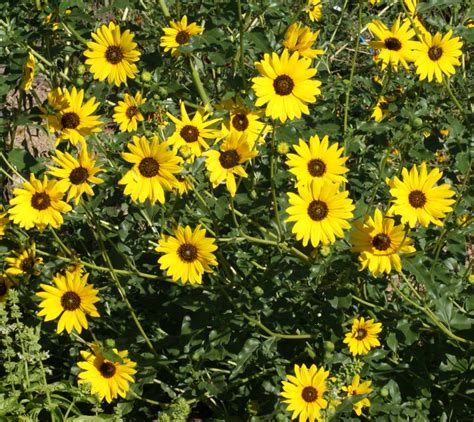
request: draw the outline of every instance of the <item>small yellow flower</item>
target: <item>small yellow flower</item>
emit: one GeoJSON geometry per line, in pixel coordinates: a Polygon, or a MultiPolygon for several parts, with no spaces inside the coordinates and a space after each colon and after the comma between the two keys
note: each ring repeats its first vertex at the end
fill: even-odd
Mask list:
{"type": "Polygon", "coordinates": [[[139,107],[146,103],[146,98],[142,98],[141,92],[138,92],[133,96],[125,93],[124,101],[119,101],[117,106],[114,108],[113,121],[119,125],[119,130],[122,132],[131,132],[137,130],[137,123],[143,121],[144,118],[139,107]]]}
{"type": "Polygon", "coordinates": [[[4,274],[14,277],[28,275],[39,275],[40,273],[37,268],[37,266],[43,264],[43,259],[36,254],[36,244],[33,240],[32,243],[18,252],[13,250],[13,256],[7,257],[5,259],[5,263],[7,264],[7,268],[4,274]]]}
{"type": "Polygon", "coordinates": [[[118,358],[111,360],[104,357],[98,347],[92,345],[92,352],[88,351],[80,351],[81,355],[84,361],[78,362],[78,367],[84,370],[79,373],[79,383],[91,384],[91,394],[97,394],[100,400],[105,400],[110,403],[119,396],[125,398],[130,388],[129,384],[134,383],[134,376],[137,372],[135,368],[137,364],[128,358],[128,351],[120,351],[114,348],[112,351],[118,358]]]}
{"type": "Polygon", "coordinates": [[[440,131],[440,133],[443,137],[447,137],[449,134],[449,129],[445,128],[444,129],[440,129],[439,133],[440,131]]]}
{"type": "MultiPolygon", "coordinates": [[[[343,386],[342,390],[346,392],[348,398],[354,395],[369,394],[374,390],[371,387],[372,381],[366,381],[360,384],[360,378],[359,374],[354,376],[351,384],[347,386],[343,386]]],[[[353,404],[353,409],[359,417],[362,413],[362,407],[370,407],[372,402],[366,397],[358,401],[353,404]]]]}
{"type": "Polygon", "coordinates": [[[6,212],[3,212],[3,207],[4,206],[0,205],[0,239],[3,237],[6,231],[6,228],[8,224],[9,220],[6,212]]]}
{"type": "Polygon", "coordinates": [[[170,27],[163,28],[165,35],[161,37],[160,42],[161,40],[160,46],[164,48],[164,52],[171,51],[172,55],[175,56],[179,55],[178,48],[183,45],[188,45],[192,36],[193,36],[203,33],[203,28],[195,23],[191,23],[188,25],[187,17],[186,15],[182,17],[181,21],[170,21],[170,27]]]}
{"type": "Polygon", "coordinates": [[[471,214],[465,213],[460,215],[459,215],[456,220],[456,222],[458,226],[462,226],[467,225],[467,223],[471,218],[471,214]]]}
{"type": "Polygon", "coordinates": [[[435,153],[436,159],[438,163],[443,163],[447,161],[448,161],[449,157],[448,153],[444,150],[437,150],[435,153]]]}
{"type": "Polygon", "coordinates": [[[175,188],[173,188],[173,192],[177,194],[178,196],[182,196],[193,190],[193,187],[189,180],[182,174],[176,176],[177,182],[175,188]]]}
{"type": "Polygon", "coordinates": [[[277,147],[277,152],[282,155],[285,155],[289,152],[290,148],[288,144],[289,143],[284,142],[280,142],[277,147]]]}
{"type": "Polygon", "coordinates": [[[317,21],[316,22],[320,20],[322,16],[322,8],[321,1],[319,0],[308,0],[306,10],[310,19],[313,22],[317,21]]]}
{"type": "Polygon", "coordinates": [[[31,52],[29,52],[27,61],[23,69],[23,74],[21,82],[20,88],[25,91],[29,91],[31,89],[34,78],[35,72],[36,59],[35,58],[31,52]]]}
{"type": "Polygon", "coordinates": [[[387,99],[385,96],[381,96],[378,101],[373,110],[373,112],[371,116],[376,122],[378,122],[382,121],[385,117],[389,115],[389,112],[387,108],[388,104],[387,99]]]}
{"type": "Polygon", "coordinates": [[[297,51],[302,57],[313,58],[324,53],[324,51],[319,49],[314,51],[312,47],[316,41],[320,31],[312,32],[309,27],[305,26],[298,22],[297,22],[290,25],[285,35],[285,39],[282,45],[292,52],[297,51]]]}
{"type": "Polygon", "coordinates": [[[375,323],[373,319],[365,320],[363,316],[359,319],[354,319],[351,332],[346,334],[343,342],[348,344],[351,354],[354,356],[367,354],[371,349],[380,346],[380,342],[377,335],[382,331],[382,323],[375,323]]]}

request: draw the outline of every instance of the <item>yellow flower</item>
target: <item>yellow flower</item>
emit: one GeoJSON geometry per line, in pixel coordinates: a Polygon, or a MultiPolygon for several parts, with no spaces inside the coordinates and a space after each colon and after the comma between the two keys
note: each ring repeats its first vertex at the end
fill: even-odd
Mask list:
{"type": "Polygon", "coordinates": [[[427,32],[423,37],[423,42],[417,44],[416,49],[417,53],[415,61],[416,71],[422,81],[427,78],[430,83],[435,76],[437,82],[442,83],[443,79],[443,74],[450,78],[455,72],[454,66],[458,66],[461,64],[458,57],[462,55],[461,48],[463,44],[458,37],[452,37],[452,29],[444,37],[439,33],[433,36],[427,32]]]}
{"type": "Polygon", "coordinates": [[[440,131],[440,133],[443,137],[447,137],[449,134],[449,129],[445,128],[441,129],[440,129],[439,133],[440,131]]]}
{"type": "Polygon", "coordinates": [[[209,149],[209,146],[205,140],[206,139],[214,139],[218,136],[217,131],[208,127],[219,121],[219,119],[206,120],[211,116],[202,109],[198,109],[192,119],[189,118],[183,101],[180,105],[181,115],[181,120],[180,120],[169,113],[167,113],[168,117],[174,122],[176,127],[174,132],[168,141],[175,151],[177,151],[183,146],[190,148],[190,161],[194,161],[194,159],[202,154],[203,150],[209,149]]]}
{"type": "Polygon", "coordinates": [[[37,256],[36,251],[36,245],[34,241],[32,241],[31,244],[24,248],[19,252],[13,250],[13,256],[4,258],[7,265],[6,274],[13,277],[25,275],[38,275],[41,273],[37,270],[37,266],[43,264],[43,259],[37,256]]]}
{"type": "Polygon", "coordinates": [[[22,76],[20,88],[25,91],[29,91],[31,89],[34,78],[35,72],[36,59],[35,58],[32,54],[33,53],[29,52],[27,61],[23,69],[23,76],[22,76]]]}
{"type": "Polygon", "coordinates": [[[381,0],[369,0],[369,3],[372,5],[379,4],[381,0]]]}
{"type": "Polygon", "coordinates": [[[9,290],[12,285],[12,283],[6,275],[0,273],[0,306],[4,303],[5,303],[8,297],[9,290]]]}
{"type": "Polygon", "coordinates": [[[387,99],[385,96],[380,96],[377,103],[374,108],[371,117],[377,122],[378,122],[382,121],[385,117],[389,115],[388,109],[387,108],[388,104],[387,99]]]}
{"type": "Polygon", "coordinates": [[[77,205],[83,193],[93,197],[94,193],[88,182],[98,184],[103,183],[103,180],[94,175],[103,170],[101,166],[95,167],[96,160],[90,158],[88,153],[87,148],[82,148],[77,159],[70,154],[56,150],[56,155],[51,158],[61,167],[54,167],[50,166],[48,173],[64,181],[68,188],[67,202],[74,198],[75,204],[77,205]]]}
{"type": "Polygon", "coordinates": [[[427,172],[426,163],[422,162],[419,173],[415,164],[409,172],[406,168],[402,169],[403,182],[397,177],[388,181],[390,188],[390,192],[393,198],[393,204],[388,212],[401,216],[401,220],[403,224],[408,223],[412,229],[418,221],[422,226],[427,227],[431,222],[439,226],[444,225],[440,219],[445,217],[446,213],[452,211],[451,205],[456,201],[450,198],[456,194],[447,183],[440,186],[434,186],[437,181],[442,177],[443,173],[437,168],[433,169],[429,174],[427,172]]]}
{"type": "Polygon", "coordinates": [[[329,140],[327,134],[321,141],[317,134],[309,138],[309,144],[300,139],[299,145],[295,145],[294,148],[297,154],[288,154],[286,164],[290,167],[289,171],[296,175],[298,181],[297,186],[302,185],[306,185],[315,180],[328,180],[337,183],[345,182],[348,180],[342,175],[350,171],[343,165],[348,158],[343,156],[343,148],[339,148],[338,143],[329,144],[329,140]]]}
{"type": "Polygon", "coordinates": [[[290,207],[289,205],[286,211],[289,216],[286,221],[291,222],[296,222],[292,229],[292,233],[296,233],[296,239],[301,240],[305,247],[310,240],[313,247],[317,247],[320,243],[327,245],[334,243],[337,237],[344,237],[343,230],[350,228],[349,219],[353,217],[352,212],[355,208],[348,196],[348,191],[339,192],[339,185],[326,180],[321,181],[316,181],[309,184],[298,187],[298,195],[293,193],[288,193],[290,207]]]}
{"type": "Polygon", "coordinates": [[[143,121],[144,118],[140,110],[140,106],[146,103],[146,98],[142,98],[141,93],[137,92],[134,97],[128,94],[125,94],[124,101],[119,101],[117,106],[114,108],[115,114],[113,114],[113,119],[119,126],[119,130],[122,132],[131,132],[137,130],[137,123],[143,121]]]}
{"type": "Polygon", "coordinates": [[[14,197],[10,201],[11,208],[8,210],[10,220],[19,225],[21,228],[30,229],[35,226],[42,231],[49,223],[54,228],[60,227],[63,222],[62,213],[68,212],[72,209],[70,205],[62,201],[63,196],[68,186],[62,182],[52,181],[48,181],[47,176],[44,176],[43,181],[37,180],[33,174],[30,174],[30,182],[24,182],[22,188],[15,188],[13,191],[14,197]]]}
{"type": "Polygon", "coordinates": [[[175,193],[179,196],[182,196],[193,190],[193,187],[189,180],[183,174],[179,174],[181,175],[176,176],[177,181],[173,191],[175,193]]]}
{"type": "Polygon", "coordinates": [[[3,211],[3,207],[4,206],[0,205],[0,239],[4,236],[9,220],[6,212],[1,212],[3,211]]]}
{"type": "Polygon", "coordinates": [[[405,69],[409,69],[408,62],[414,61],[415,57],[413,50],[419,44],[415,41],[410,41],[415,35],[414,30],[409,28],[409,22],[404,22],[400,27],[400,18],[399,16],[390,30],[381,21],[376,20],[368,24],[368,28],[379,40],[370,42],[369,46],[380,51],[376,59],[382,62],[382,70],[390,66],[397,71],[399,62],[405,69]]]}
{"type": "Polygon", "coordinates": [[[262,115],[262,112],[255,112],[248,110],[240,101],[229,101],[224,104],[225,108],[230,109],[230,119],[222,124],[222,127],[218,138],[223,139],[227,138],[231,132],[237,132],[240,134],[245,134],[250,147],[253,148],[256,143],[264,143],[264,136],[270,131],[270,126],[264,123],[259,120],[262,115]]]}
{"type": "Polygon", "coordinates": [[[303,364],[301,367],[295,364],[294,369],[295,376],[291,375],[287,377],[288,381],[282,381],[283,391],[279,394],[285,399],[281,401],[288,405],[287,410],[293,412],[291,418],[295,419],[299,418],[299,422],[320,420],[320,410],[328,407],[328,401],[323,397],[327,389],[325,382],[329,375],[329,371],[325,371],[321,366],[319,370],[315,364],[311,365],[309,369],[303,364]]]}
{"type": "Polygon", "coordinates": [[[228,190],[234,198],[237,188],[234,174],[244,178],[248,176],[241,164],[256,156],[257,152],[251,149],[247,141],[246,135],[235,132],[231,132],[226,141],[220,145],[220,151],[210,150],[203,154],[206,158],[206,167],[210,174],[210,181],[215,189],[221,182],[225,181],[228,190]]]}
{"type": "Polygon", "coordinates": [[[97,116],[93,115],[100,104],[96,100],[93,96],[83,105],[84,95],[84,90],[77,91],[74,86],[71,91],[58,89],[54,91],[48,99],[52,108],[58,110],[53,114],[46,115],[50,130],[57,134],[56,144],[67,139],[73,146],[80,142],[85,147],[85,136],[102,131],[99,127],[102,123],[97,116]],[[66,106],[58,109],[61,106],[66,104],[66,106]]]}
{"type": "Polygon", "coordinates": [[[195,23],[190,23],[188,26],[186,15],[182,17],[181,21],[170,21],[170,27],[163,28],[165,35],[161,37],[160,42],[161,40],[160,46],[164,48],[165,53],[171,50],[172,55],[175,56],[179,55],[178,47],[184,45],[188,45],[192,36],[200,34],[203,32],[203,28],[195,23]]]}
{"type": "Polygon", "coordinates": [[[313,58],[324,53],[324,51],[319,49],[313,51],[312,46],[316,41],[320,31],[312,32],[309,27],[305,26],[298,22],[297,22],[290,25],[285,35],[285,39],[283,42],[283,46],[287,48],[291,52],[297,51],[302,57],[313,58]]]}
{"type": "Polygon", "coordinates": [[[416,10],[417,6],[418,0],[404,0],[404,4],[405,4],[407,8],[409,13],[408,14],[411,18],[411,20],[408,18],[404,20],[404,22],[408,22],[410,25],[412,21],[414,26],[418,32],[422,37],[429,32],[425,29],[425,28],[416,10]]]}
{"type": "MultiPolygon", "coordinates": [[[[366,381],[360,384],[360,377],[357,373],[353,378],[351,385],[341,387],[343,391],[347,392],[347,397],[350,397],[354,395],[369,394],[374,390],[371,387],[372,381],[366,381]]],[[[353,409],[358,416],[360,416],[362,412],[362,407],[370,407],[372,402],[366,397],[354,403],[353,404],[353,409]]]]}
{"type": "Polygon", "coordinates": [[[322,16],[322,8],[321,1],[319,0],[308,0],[307,4],[306,13],[307,11],[309,17],[312,22],[316,21],[316,22],[320,20],[322,16]]]}
{"type": "Polygon", "coordinates": [[[138,70],[135,64],[140,58],[141,53],[136,50],[137,44],[133,41],[134,35],[129,30],[125,30],[121,35],[121,29],[112,22],[107,25],[103,25],[95,32],[91,34],[93,41],[87,43],[88,50],[83,53],[87,58],[85,63],[90,66],[90,70],[94,78],[102,81],[106,79],[110,85],[115,84],[117,87],[126,82],[128,78],[134,79],[138,70]]]}
{"type": "Polygon", "coordinates": [[[436,159],[438,163],[444,163],[444,162],[448,161],[449,157],[446,151],[444,150],[437,150],[435,153],[436,159]]]}
{"type": "Polygon", "coordinates": [[[377,336],[382,330],[382,323],[374,323],[374,319],[365,320],[363,316],[359,319],[354,319],[351,332],[346,334],[343,342],[348,344],[351,354],[354,356],[367,354],[372,348],[380,346],[380,343],[377,336]]]}
{"type": "Polygon", "coordinates": [[[368,216],[363,224],[360,222],[355,222],[355,228],[352,233],[351,240],[353,252],[360,252],[359,259],[361,265],[360,272],[367,267],[375,277],[384,272],[388,274],[392,271],[392,267],[399,273],[402,269],[399,253],[410,253],[415,252],[412,240],[406,235],[403,224],[395,226],[394,219],[389,217],[384,218],[380,210],[376,209],[374,218],[368,216]]]}
{"type": "Polygon", "coordinates": [[[44,284],[39,284],[42,290],[35,295],[43,299],[39,306],[41,309],[37,316],[44,316],[46,321],[50,321],[60,317],[57,327],[56,332],[60,333],[65,330],[70,334],[74,328],[80,335],[83,328],[87,330],[88,326],[86,315],[93,317],[100,317],[94,304],[100,300],[97,296],[98,290],[94,289],[93,285],[87,283],[88,273],[83,274],[79,271],[74,272],[66,272],[63,276],[59,273],[53,276],[53,281],[56,287],[44,284]]]}
{"type": "Polygon", "coordinates": [[[469,213],[466,213],[459,215],[456,220],[457,225],[462,226],[467,226],[468,223],[471,218],[471,216],[469,213]]]}
{"type": "Polygon", "coordinates": [[[275,53],[269,54],[265,54],[262,61],[256,63],[256,67],[261,76],[253,78],[253,88],[257,97],[256,104],[257,108],[266,104],[265,114],[275,119],[280,119],[283,123],[288,119],[292,120],[296,118],[300,118],[302,114],[309,114],[307,104],[316,102],[316,96],[321,93],[319,88],[321,81],[311,79],[317,72],[315,68],[311,68],[311,60],[306,58],[300,58],[299,53],[295,51],[291,56],[286,48],[280,56],[275,53]]]}
{"type": "Polygon", "coordinates": [[[280,142],[277,147],[277,152],[282,155],[285,155],[289,152],[290,148],[288,144],[289,143],[284,142],[280,142]]]}
{"type": "Polygon", "coordinates": [[[153,137],[151,143],[143,136],[142,137],[134,136],[133,143],[129,143],[127,146],[130,152],[125,152],[121,154],[126,161],[134,164],[133,168],[128,171],[121,179],[118,184],[125,184],[124,195],[130,195],[134,201],[144,202],[148,198],[152,204],[158,201],[165,204],[165,190],[170,191],[176,186],[177,181],[174,175],[181,172],[180,164],[182,160],[174,151],[169,151],[167,143],[160,143],[156,136],[153,137]]]}
{"type": "Polygon", "coordinates": [[[215,239],[205,237],[207,231],[198,225],[194,231],[188,226],[184,228],[180,226],[177,227],[173,236],[165,236],[159,240],[159,244],[155,251],[165,254],[159,258],[160,269],[167,270],[167,275],[172,277],[173,281],[181,280],[184,285],[186,282],[202,284],[202,276],[204,272],[213,272],[211,266],[219,265],[213,252],[218,249],[215,243],[215,239]]]}
{"type": "Polygon", "coordinates": [[[128,351],[119,351],[115,348],[111,351],[118,357],[112,360],[105,357],[97,347],[93,346],[93,352],[87,351],[80,351],[81,355],[84,361],[78,362],[78,367],[84,370],[78,374],[79,383],[88,383],[91,387],[91,394],[97,394],[100,400],[105,400],[109,403],[118,396],[125,398],[130,387],[129,384],[135,382],[133,375],[137,372],[134,368],[136,367],[136,362],[132,361],[128,358],[128,351]]]}

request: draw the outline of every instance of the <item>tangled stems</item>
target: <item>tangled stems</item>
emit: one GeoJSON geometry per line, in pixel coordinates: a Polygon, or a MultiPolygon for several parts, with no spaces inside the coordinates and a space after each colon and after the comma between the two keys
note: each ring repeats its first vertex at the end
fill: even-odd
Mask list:
{"type": "Polygon", "coordinates": [[[139,320],[130,302],[129,301],[125,291],[118,278],[104,244],[103,238],[104,236],[100,225],[97,220],[93,210],[89,210],[83,201],[83,208],[87,215],[90,221],[97,231],[93,230],[104,260],[105,261],[115,285],[127,307],[138,329],[145,341],[148,347],[152,352],[153,354],[157,355],[156,351],[139,320]]]}
{"type": "Polygon", "coordinates": [[[344,144],[344,151],[346,151],[346,143],[347,141],[346,134],[348,126],[348,120],[349,104],[350,96],[352,89],[353,78],[355,73],[356,61],[359,50],[360,44],[360,34],[362,26],[362,0],[359,0],[358,12],[358,16],[357,35],[355,49],[352,59],[351,69],[347,91],[346,92],[344,110],[344,124],[343,128],[344,144]]]}
{"type": "MultiPolygon", "coordinates": [[[[410,298],[401,291],[395,284],[393,278],[390,278],[390,282],[393,289],[403,300],[421,311],[442,331],[449,337],[452,339],[463,343],[472,344],[474,343],[456,335],[447,327],[444,325],[429,307],[425,305],[421,305],[410,298]]],[[[422,299],[421,297],[414,287],[403,273],[399,273],[407,285],[413,293],[417,299],[421,301],[422,299]]]]}

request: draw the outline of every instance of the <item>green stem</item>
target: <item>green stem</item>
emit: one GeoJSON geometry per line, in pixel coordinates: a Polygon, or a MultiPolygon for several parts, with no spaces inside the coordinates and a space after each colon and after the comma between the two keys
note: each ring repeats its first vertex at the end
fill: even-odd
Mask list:
{"type": "Polygon", "coordinates": [[[205,106],[210,107],[211,107],[210,102],[210,100],[207,94],[203,85],[197,69],[196,64],[193,58],[190,55],[189,60],[189,65],[194,83],[199,95],[205,106]]]}
{"type": "Polygon", "coordinates": [[[72,257],[74,256],[74,254],[62,241],[57,234],[55,229],[51,227],[50,226],[50,230],[53,235],[53,236],[58,243],[61,249],[68,255],[72,257]]]}
{"type": "Polygon", "coordinates": [[[359,50],[360,42],[360,34],[362,26],[362,0],[359,0],[358,13],[358,22],[356,38],[356,43],[355,50],[353,55],[349,80],[345,98],[344,113],[344,124],[343,128],[344,144],[344,151],[346,151],[346,147],[347,137],[345,136],[348,128],[348,120],[349,106],[350,96],[352,89],[353,78],[355,73],[356,61],[359,50]]]}
{"type": "Polygon", "coordinates": [[[449,82],[444,76],[443,78],[443,84],[447,91],[450,97],[456,106],[463,116],[464,118],[465,116],[465,111],[464,109],[454,94],[450,86],[449,82]]]}
{"type": "MultiPolygon", "coordinates": [[[[390,282],[393,289],[402,299],[408,303],[421,311],[443,332],[449,337],[457,341],[464,343],[472,344],[472,342],[456,335],[439,320],[433,312],[427,306],[423,306],[419,304],[405,295],[402,291],[398,289],[392,278],[390,282]]],[[[403,273],[399,273],[405,282],[409,283],[406,276],[403,273]]]]}
{"type": "Polygon", "coordinates": [[[242,82],[245,85],[247,82],[247,78],[245,77],[244,54],[244,23],[242,15],[241,0],[237,0],[237,8],[239,23],[239,60],[242,82]]]}
{"type": "Polygon", "coordinates": [[[73,27],[69,27],[66,23],[62,22],[61,23],[62,25],[66,31],[66,32],[70,32],[77,40],[84,44],[86,44],[90,41],[87,40],[78,33],[73,27]]]}
{"type": "Polygon", "coordinates": [[[276,153],[275,138],[275,124],[273,124],[272,139],[271,149],[270,154],[270,179],[272,198],[274,209],[275,220],[278,232],[278,241],[282,240],[283,231],[280,220],[278,203],[276,194],[275,175],[276,171],[275,158],[276,153]]]}
{"type": "Polygon", "coordinates": [[[166,19],[170,19],[171,17],[169,10],[166,4],[165,0],[159,0],[159,5],[162,11],[164,16],[166,19]]]}

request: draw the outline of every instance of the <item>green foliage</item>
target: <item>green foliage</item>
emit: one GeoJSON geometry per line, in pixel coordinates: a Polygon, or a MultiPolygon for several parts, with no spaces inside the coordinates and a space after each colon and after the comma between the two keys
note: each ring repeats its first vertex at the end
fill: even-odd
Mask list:
{"type": "MultiPolygon", "coordinates": [[[[40,107],[49,88],[78,86],[101,103],[100,113],[108,129],[86,140],[107,172],[100,175],[104,183],[94,187],[95,196],[82,200],[57,231],[24,231],[11,224],[0,244],[0,271],[6,267],[2,259],[33,238],[44,261],[40,274],[17,280],[6,305],[0,304],[0,420],[69,420],[77,422],[115,420],[186,421],[188,417],[222,421],[282,421],[291,418],[279,397],[282,382],[298,363],[322,365],[334,377],[332,397],[345,398],[337,389],[349,383],[355,373],[373,381],[374,392],[368,395],[372,405],[363,411],[377,421],[472,420],[472,320],[474,305],[470,275],[472,263],[471,111],[466,100],[472,90],[472,29],[466,28],[468,2],[431,0],[418,6],[430,29],[464,36],[463,63],[449,84],[466,110],[458,110],[443,85],[418,81],[413,71],[395,73],[388,79],[373,60],[366,44],[371,35],[366,29],[352,79],[350,73],[357,36],[357,1],[323,1],[323,20],[310,26],[321,31],[315,48],[325,48],[325,54],[314,60],[323,93],[304,118],[277,125],[246,169],[250,177],[241,180],[232,206],[225,185],[212,189],[202,158],[187,169],[195,181],[194,191],[182,197],[168,195],[166,205],[133,203],[117,183],[130,166],[120,157],[132,135],[119,133],[111,118],[113,107],[128,92],[141,91],[148,101],[143,113],[150,117],[157,110],[179,115],[179,99],[192,109],[202,102],[202,94],[191,73],[188,56],[192,58],[217,117],[227,118],[218,105],[239,95],[252,108],[255,99],[250,80],[256,75],[255,64],[266,53],[279,50],[288,25],[299,19],[310,25],[302,1],[168,1],[172,19],[186,14],[191,22],[205,23],[205,33],[180,49],[181,57],[173,58],[159,47],[159,39],[168,22],[157,2],[130,0],[88,2],[59,0],[44,2],[11,1],[0,21],[0,98],[5,106],[0,115],[2,204],[6,207],[20,176],[42,175],[51,161],[28,134],[25,146],[14,137],[19,127],[43,130],[40,107]],[[287,192],[295,191],[294,181],[276,147],[285,141],[290,147],[316,133],[344,146],[349,157],[348,189],[356,207],[355,220],[387,205],[391,197],[384,179],[401,174],[401,169],[424,161],[443,170],[443,181],[452,185],[457,194],[453,212],[446,217],[444,227],[419,227],[410,234],[418,251],[403,258],[403,274],[377,277],[358,271],[357,255],[351,252],[347,236],[327,248],[302,247],[286,222],[287,192]],[[91,329],[79,335],[55,334],[56,324],[37,317],[39,285],[78,259],[84,262],[91,284],[100,289],[99,318],[89,319],[91,329]],[[201,225],[217,240],[219,269],[204,276],[203,285],[183,285],[170,281],[157,263],[156,243],[176,225],[201,225]],[[134,33],[142,54],[136,79],[119,89],[94,80],[84,63],[85,41],[100,24],[112,20],[134,33]],[[90,395],[87,386],[77,386],[79,353],[97,338],[107,359],[121,360],[111,349],[127,350],[137,365],[136,380],[126,398],[106,405],[90,395]],[[372,317],[383,324],[381,347],[359,359],[352,358],[342,340],[356,316],[372,317]],[[29,50],[36,52],[38,83],[30,93],[18,92],[22,71],[29,50]],[[396,98],[389,105],[389,116],[378,124],[369,118],[383,88],[373,78],[386,78],[385,94],[396,98]],[[447,156],[445,162],[436,159],[439,150],[447,156]],[[271,174],[271,159],[277,170],[271,174]],[[237,5],[241,3],[241,22],[237,5]]],[[[373,8],[363,1],[363,26],[378,16],[389,25],[403,10],[400,3],[387,1],[373,8]]],[[[169,137],[175,129],[171,122],[163,128],[152,117],[139,126],[138,135],[169,137]]],[[[356,420],[352,397],[326,414],[328,420],[356,420]]]]}

